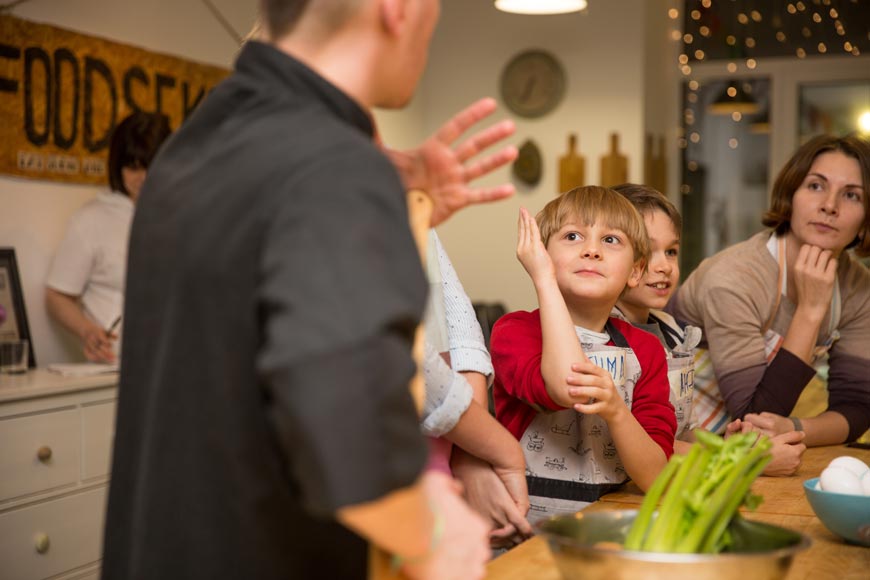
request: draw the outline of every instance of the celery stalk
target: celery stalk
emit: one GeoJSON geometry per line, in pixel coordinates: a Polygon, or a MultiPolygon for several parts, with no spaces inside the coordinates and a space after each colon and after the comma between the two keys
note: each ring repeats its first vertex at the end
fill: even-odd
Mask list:
{"type": "Polygon", "coordinates": [[[670,551],[674,537],[677,533],[684,516],[686,488],[692,483],[688,480],[692,476],[698,477],[696,467],[706,451],[702,446],[692,446],[689,453],[674,477],[671,487],[661,504],[657,517],[652,526],[643,546],[644,551],[663,552],[670,551]]]}
{"type": "Polygon", "coordinates": [[[742,505],[751,505],[750,486],[770,460],[769,451],[771,444],[766,438],[753,433],[736,434],[725,440],[714,434],[706,432],[696,432],[697,442],[686,456],[673,456],[665,468],[655,481],[646,496],[636,519],[626,538],[625,549],[664,552],[716,552],[729,543],[728,525],[742,505]],[[653,512],[660,503],[657,517],[653,521],[653,512]]]}
{"type": "Polygon", "coordinates": [[[624,547],[628,550],[640,550],[647,533],[651,518],[661,497],[677,470],[684,460],[684,456],[673,455],[670,460],[647,492],[637,516],[625,540],[624,547]]]}
{"type": "MultiPolygon", "coordinates": [[[[678,542],[675,551],[681,553],[695,553],[703,546],[715,523],[722,518],[730,520],[737,508],[730,513],[726,513],[725,508],[732,496],[739,491],[740,485],[756,463],[769,450],[764,446],[757,446],[735,463],[723,483],[711,495],[706,506],[699,514],[687,535],[678,542]]],[[[748,487],[737,497],[742,501],[748,487]]]]}
{"type": "Polygon", "coordinates": [[[721,546],[716,546],[732,520],[737,514],[738,508],[744,504],[751,485],[758,476],[773,458],[768,454],[759,458],[743,478],[739,479],[735,490],[729,497],[725,507],[714,522],[700,551],[702,553],[714,553],[721,550],[721,546]]]}

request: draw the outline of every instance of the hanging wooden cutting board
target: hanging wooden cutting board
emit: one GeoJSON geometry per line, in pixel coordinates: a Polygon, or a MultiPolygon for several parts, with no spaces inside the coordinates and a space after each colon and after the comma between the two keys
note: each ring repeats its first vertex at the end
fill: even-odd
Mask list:
{"type": "Polygon", "coordinates": [[[609,153],[601,157],[601,172],[600,181],[602,186],[609,187],[628,182],[628,160],[626,156],[619,153],[619,135],[615,132],[611,134],[611,147],[609,153]]]}
{"type": "Polygon", "coordinates": [[[566,154],[559,159],[559,189],[558,193],[563,193],[585,184],[585,159],[581,155],[577,153],[577,135],[572,133],[568,138],[568,150],[566,154]]]}
{"type": "Polygon", "coordinates": [[[660,192],[667,196],[668,195],[667,186],[667,159],[665,149],[665,136],[659,136],[657,153],[652,159],[652,172],[651,179],[648,183],[660,192]]]}

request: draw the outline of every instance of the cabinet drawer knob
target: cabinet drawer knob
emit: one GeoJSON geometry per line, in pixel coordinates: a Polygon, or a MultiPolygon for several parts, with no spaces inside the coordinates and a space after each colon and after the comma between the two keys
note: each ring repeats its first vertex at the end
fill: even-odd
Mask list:
{"type": "Polygon", "coordinates": [[[37,452],[37,456],[39,460],[44,463],[48,462],[52,456],[52,449],[48,446],[41,446],[37,452]]]}
{"type": "Polygon", "coordinates": [[[36,551],[40,554],[44,554],[49,551],[50,544],[50,540],[48,534],[44,533],[37,533],[35,540],[35,547],[36,551]]]}

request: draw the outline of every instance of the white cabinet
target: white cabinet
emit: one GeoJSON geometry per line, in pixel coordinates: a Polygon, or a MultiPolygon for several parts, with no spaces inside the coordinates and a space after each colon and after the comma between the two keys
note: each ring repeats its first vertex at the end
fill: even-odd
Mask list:
{"type": "Polygon", "coordinates": [[[40,369],[18,376],[0,375],[0,539],[0,576],[5,580],[66,580],[95,579],[99,577],[117,395],[117,374],[90,377],[66,378],[40,369]]]}

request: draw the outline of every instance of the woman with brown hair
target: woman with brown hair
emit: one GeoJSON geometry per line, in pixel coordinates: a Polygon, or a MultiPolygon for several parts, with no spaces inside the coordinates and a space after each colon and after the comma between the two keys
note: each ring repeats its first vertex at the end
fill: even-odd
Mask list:
{"type": "Polygon", "coordinates": [[[870,342],[870,272],[845,250],[853,248],[858,256],[870,255],[870,217],[867,188],[870,183],[870,144],[856,136],[841,137],[818,136],[801,146],[781,170],[772,190],[770,207],[761,221],[773,231],[762,232],[707,259],[691,274],[668,308],[678,318],[703,329],[708,358],[696,361],[693,412],[699,426],[721,433],[732,418],[743,419],[744,426],[773,434],[804,430],[806,446],[834,444],[856,439],[870,427],[870,364],[867,347],[870,342]],[[801,394],[816,372],[815,366],[823,363],[827,353],[829,362],[828,409],[814,417],[789,417],[801,394]]]}

